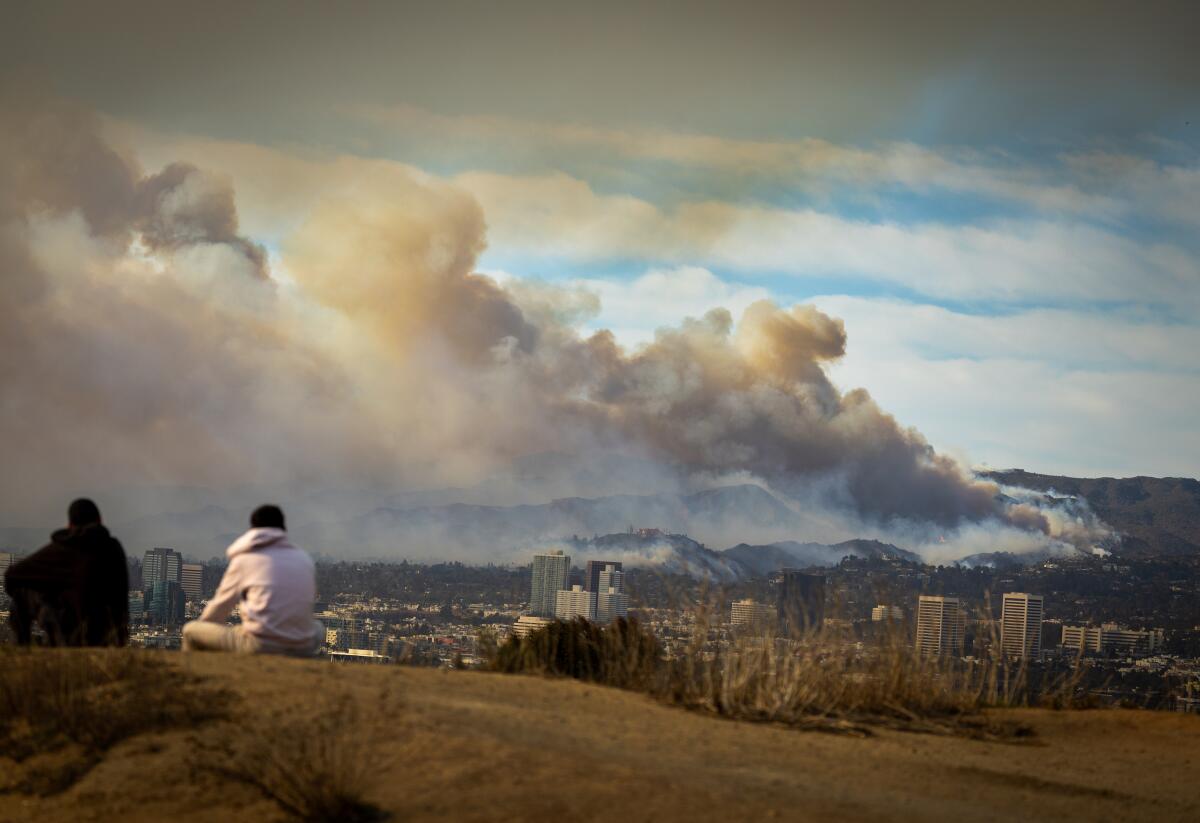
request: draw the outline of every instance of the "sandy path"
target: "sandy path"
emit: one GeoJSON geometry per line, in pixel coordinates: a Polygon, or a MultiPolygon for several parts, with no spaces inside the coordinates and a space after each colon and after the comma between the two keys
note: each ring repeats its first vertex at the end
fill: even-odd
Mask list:
{"type": "MultiPolygon", "coordinates": [[[[1200,820],[1200,717],[1131,711],[1013,712],[1038,731],[1033,743],[1005,744],[890,732],[864,739],[726,721],[655,704],[643,696],[567,681],[393,667],[335,666],[286,660],[171,656],[243,696],[240,711],[259,706],[286,713],[312,713],[329,696],[348,690],[386,741],[380,754],[389,761],[372,797],[402,820],[817,820],[1200,820]],[[398,718],[373,714],[383,692],[403,703],[398,718]]],[[[273,806],[245,787],[188,771],[187,753],[211,729],[141,737],[116,747],[99,767],[64,795],[39,802],[0,796],[0,820],[229,820],[232,813],[247,812],[256,820],[281,819],[273,806]]]]}

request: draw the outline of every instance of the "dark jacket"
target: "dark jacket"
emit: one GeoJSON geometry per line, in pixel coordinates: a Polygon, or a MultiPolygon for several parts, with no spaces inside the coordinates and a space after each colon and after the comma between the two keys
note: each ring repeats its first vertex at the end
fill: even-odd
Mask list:
{"type": "Polygon", "coordinates": [[[80,646],[125,645],[128,640],[128,573],[123,547],[101,524],[55,531],[48,545],[10,567],[3,586],[13,601],[12,621],[19,642],[29,643],[29,622],[35,620],[45,628],[50,644],[80,646]]]}

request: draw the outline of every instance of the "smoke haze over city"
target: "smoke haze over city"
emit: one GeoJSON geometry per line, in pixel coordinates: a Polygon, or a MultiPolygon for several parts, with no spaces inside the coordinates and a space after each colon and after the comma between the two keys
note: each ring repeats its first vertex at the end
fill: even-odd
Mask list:
{"type": "MultiPolygon", "coordinates": [[[[662,53],[660,74],[649,73],[654,26],[632,38],[586,100],[565,85],[600,64],[597,51],[564,56],[563,88],[514,59],[504,70],[537,94],[465,93],[463,76],[486,77],[495,45],[471,36],[454,55],[432,56],[417,43],[371,43],[359,59],[334,68],[319,43],[320,8],[305,6],[256,44],[230,39],[231,60],[210,73],[191,59],[228,7],[193,29],[165,30],[152,12],[128,29],[101,20],[56,32],[35,8],[19,12],[47,38],[41,55],[13,47],[0,98],[0,356],[3,525],[37,527],[71,495],[106,492],[124,519],[172,511],[258,496],[302,503],[310,520],[335,524],[429,491],[428,503],[539,504],[568,496],[686,495],[718,487],[759,485],[795,512],[807,534],[731,517],[699,538],[734,543],[738,531],[825,541],[874,536],[943,560],[983,551],[1090,550],[1114,537],[1086,505],[1000,485],[975,471],[981,465],[1099,474],[1187,474],[1200,459],[1191,413],[1200,397],[1196,216],[1200,211],[1195,129],[1196,68],[1167,29],[1145,20],[1123,36],[1093,20],[1080,32],[1084,43],[1120,45],[1105,72],[1163,73],[1162,95],[1148,97],[1088,75],[1098,64],[1084,47],[1055,58],[1076,68],[1030,96],[1015,94],[1003,27],[966,54],[942,34],[907,32],[849,76],[820,75],[835,57],[777,45],[752,58],[733,30],[717,60],[740,66],[723,90],[696,54],[662,53]],[[683,84],[719,93],[724,107],[663,106],[683,84]],[[1054,117],[1056,100],[1093,90],[1097,99],[1075,119],[1054,117]],[[1003,102],[996,112],[975,112],[952,75],[1003,102]],[[161,77],[150,28],[179,56],[161,77]],[[793,93],[776,82],[782,67],[813,70],[793,93]],[[889,75],[887,65],[924,53],[921,71],[889,75]],[[1160,37],[1156,62],[1142,63],[1144,27],[1160,37]],[[120,54],[93,72],[94,55],[110,46],[120,54]],[[310,44],[309,59],[289,55],[289,42],[310,44]],[[888,80],[847,107],[843,96],[888,80]],[[654,81],[634,89],[638,66],[654,81]]],[[[497,33],[515,50],[568,34],[512,23],[497,33]]],[[[719,14],[702,12],[693,21],[704,44],[716,44],[719,14]]],[[[431,531],[396,550],[437,553],[431,531]]],[[[483,556],[478,546],[446,545],[447,556],[483,556]]],[[[439,32],[448,22],[432,12],[415,25],[439,32]]]]}

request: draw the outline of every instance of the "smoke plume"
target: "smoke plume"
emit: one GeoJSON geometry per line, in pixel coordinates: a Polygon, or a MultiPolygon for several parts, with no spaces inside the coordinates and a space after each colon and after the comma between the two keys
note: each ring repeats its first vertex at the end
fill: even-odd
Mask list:
{"type": "Polygon", "coordinates": [[[179,161],[149,174],[102,138],[94,115],[70,106],[9,99],[0,129],[0,263],[5,281],[0,301],[0,424],[6,467],[0,487],[13,519],[82,491],[102,499],[109,485],[182,485],[266,489],[377,487],[395,490],[476,484],[537,453],[567,454],[583,467],[598,456],[625,455],[632,466],[650,463],[682,488],[730,477],[751,478],[792,499],[814,501],[874,526],[924,524],[936,530],[985,523],[1039,536],[1054,531],[1054,523],[1034,504],[1002,496],[994,484],[976,480],[878,407],[865,390],[838,391],[824,369],[846,351],[844,324],[810,307],[757,302],[737,318],[720,309],[660,331],[649,345],[626,351],[607,330],[584,336],[580,323],[596,310],[595,296],[532,281],[497,282],[473,269],[486,237],[485,214],[469,195],[441,181],[412,175],[394,180],[385,193],[337,194],[304,205],[302,219],[270,260],[264,248],[240,233],[233,182],[179,161]]]}

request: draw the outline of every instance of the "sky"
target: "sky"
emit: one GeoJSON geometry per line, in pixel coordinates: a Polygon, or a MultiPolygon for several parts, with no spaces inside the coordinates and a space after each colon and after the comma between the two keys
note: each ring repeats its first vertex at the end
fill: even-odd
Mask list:
{"type": "MultiPolygon", "coordinates": [[[[1084,476],[1196,476],[1200,458],[1200,59],[1195,56],[1196,9],[1189,3],[927,4],[675,3],[580,5],[509,3],[11,4],[0,40],[0,69],[7,94],[85,111],[108,146],[148,179],[176,162],[192,164],[232,191],[228,223],[204,242],[240,248],[282,291],[322,295],[322,307],[293,305],[288,323],[308,324],[313,340],[346,334],[320,311],[408,299],[405,289],[322,280],[311,269],[351,259],[340,251],[372,217],[348,218],[336,203],[396,207],[410,226],[473,203],[481,221],[468,266],[511,294],[553,294],[536,303],[582,337],[606,328],[629,354],[716,308],[727,308],[734,324],[758,301],[811,306],[844,324],[844,350],[810,353],[842,397],[861,387],[899,424],[963,465],[1084,476]],[[306,242],[316,224],[327,243],[306,242]]],[[[243,304],[247,297],[204,280],[209,300],[243,304]]],[[[140,229],[151,251],[183,248],[180,238],[158,239],[140,229]]],[[[53,239],[64,227],[29,223],[53,239]]]]}

